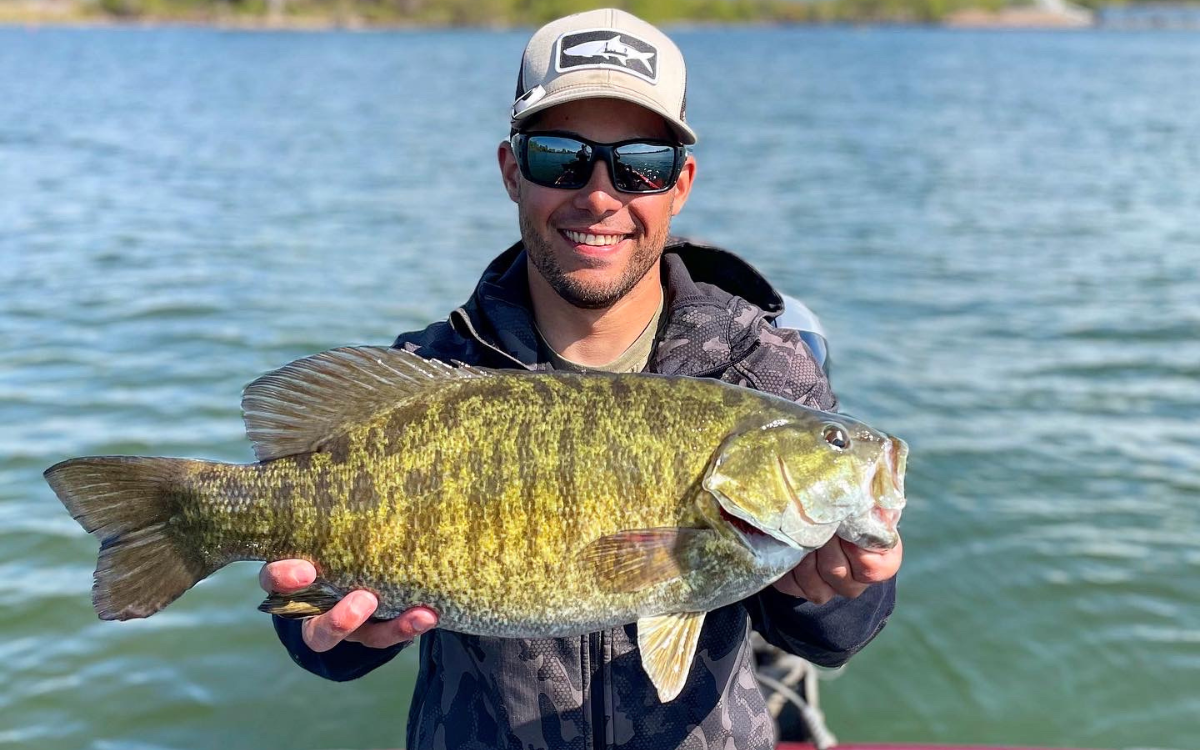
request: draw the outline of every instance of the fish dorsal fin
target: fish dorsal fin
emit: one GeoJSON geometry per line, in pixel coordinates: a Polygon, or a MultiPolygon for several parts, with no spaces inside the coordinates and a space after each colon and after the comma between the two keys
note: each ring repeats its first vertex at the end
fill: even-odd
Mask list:
{"type": "Polygon", "coordinates": [[[679,613],[639,619],[637,625],[638,641],[643,667],[657,690],[660,701],[666,703],[678,696],[687,680],[705,616],[704,612],[679,613]]]}
{"type": "Polygon", "coordinates": [[[682,576],[689,569],[688,548],[715,535],[711,530],[690,528],[664,527],[620,532],[594,540],[582,552],[581,561],[591,569],[600,588],[612,592],[635,592],[656,584],[682,576]]]}
{"type": "Polygon", "coordinates": [[[402,350],[384,347],[345,347],[331,350],[298,360],[258,378],[244,389],[242,404],[245,425],[258,460],[264,461],[318,450],[322,444],[394,405],[453,379],[487,377],[491,371],[467,366],[455,367],[402,350]]]}

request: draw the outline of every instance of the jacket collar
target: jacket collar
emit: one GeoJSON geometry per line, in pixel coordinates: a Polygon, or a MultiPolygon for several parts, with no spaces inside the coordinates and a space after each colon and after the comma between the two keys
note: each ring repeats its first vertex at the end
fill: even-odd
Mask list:
{"type": "MultiPolygon", "coordinates": [[[[665,310],[649,368],[661,374],[704,375],[722,371],[745,356],[757,341],[757,321],[772,319],[783,311],[783,298],[755,268],[727,250],[673,237],[664,250],[662,269],[665,291],[665,310]]],[[[450,316],[459,331],[525,369],[545,369],[546,365],[539,362],[539,339],[534,326],[523,245],[518,241],[494,259],[486,268],[471,298],[450,316]]]]}

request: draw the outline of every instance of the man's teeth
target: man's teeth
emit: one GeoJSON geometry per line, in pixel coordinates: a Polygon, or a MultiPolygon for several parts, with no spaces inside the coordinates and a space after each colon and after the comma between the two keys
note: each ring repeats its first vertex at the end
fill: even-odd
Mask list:
{"type": "Polygon", "coordinates": [[[568,230],[564,230],[565,235],[574,242],[594,246],[605,246],[614,245],[624,239],[624,235],[600,235],[584,233],[568,230]]]}

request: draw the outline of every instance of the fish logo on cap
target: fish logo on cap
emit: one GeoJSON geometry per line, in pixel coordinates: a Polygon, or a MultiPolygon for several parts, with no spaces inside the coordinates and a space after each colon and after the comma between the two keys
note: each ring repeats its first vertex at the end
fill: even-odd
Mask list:
{"type": "Polygon", "coordinates": [[[655,46],[630,34],[613,29],[594,29],[564,34],[556,42],[555,68],[557,72],[584,69],[614,69],[634,75],[653,84],[657,82],[658,72],[658,51],[655,46]]]}

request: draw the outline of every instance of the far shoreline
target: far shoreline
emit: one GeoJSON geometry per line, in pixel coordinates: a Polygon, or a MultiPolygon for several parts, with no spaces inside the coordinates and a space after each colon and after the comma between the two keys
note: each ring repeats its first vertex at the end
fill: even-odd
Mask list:
{"type": "MultiPolygon", "coordinates": [[[[197,29],[258,32],[403,31],[440,31],[467,30],[504,31],[533,29],[537,19],[526,22],[509,17],[448,18],[444,15],[420,17],[356,12],[345,7],[313,11],[312,6],[292,6],[280,12],[258,10],[234,11],[227,7],[189,8],[163,8],[125,12],[112,10],[146,0],[101,0],[97,3],[78,0],[0,0],[0,27],[46,28],[197,29]]],[[[907,0],[908,4],[885,13],[867,13],[857,18],[849,0],[815,0],[799,13],[764,10],[756,14],[737,17],[690,16],[686,12],[673,19],[654,19],[660,27],[675,29],[820,28],[915,28],[1055,30],[1097,28],[1096,13],[1065,0],[1061,9],[1049,10],[1028,6],[995,6],[1008,0],[975,0],[981,6],[928,15],[920,10],[922,0],[907,0]]],[[[279,9],[297,0],[266,0],[279,3],[279,9]]],[[[797,8],[801,6],[789,4],[780,7],[797,8]]]]}
{"type": "MultiPolygon", "coordinates": [[[[533,29],[534,24],[463,24],[346,22],[323,19],[291,19],[282,23],[268,23],[256,20],[247,22],[237,21],[158,18],[124,19],[107,17],[59,18],[44,18],[32,19],[0,16],[0,29],[53,30],[86,30],[103,29],[136,30],[206,30],[232,32],[300,33],[350,32],[356,33],[481,31],[503,32],[533,29]]],[[[1099,29],[1097,25],[1070,25],[1034,22],[1012,23],[1002,19],[991,19],[980,13],[963,20],[951,18],[940,21],[873,20],[855,21],[701,21],[685,20],[659,23],[660,27],[674,30],[735,29],[923,29],[962,31],[1082,31],[1099,29]]]]}

